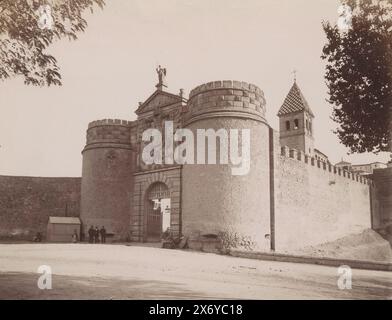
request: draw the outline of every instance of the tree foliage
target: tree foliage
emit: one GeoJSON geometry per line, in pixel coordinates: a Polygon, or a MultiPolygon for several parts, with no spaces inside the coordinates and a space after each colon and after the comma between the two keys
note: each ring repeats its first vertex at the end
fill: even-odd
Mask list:
{"type": "Polygon", "coordinates": [[[47,52],[47,47],[57,39],[67,38],[73,40],[77,39],[77,34],[86,29],[87,23],[83,16],[84,11],[87,9],[93,11],[94,5],[103,8],[104,4],[104,0],[0,0],[0,79],[3,80],[15,76],[23,76],[25,84],[32,85],[61,85],[61,76],[56,58],[47,52]],[[39,24],[40,15],[43,12],[39,10],[45,5],[49,5],[53,24],[51,28],[43,28],[39,24]]]}
{"type": "Polygon", "coordinates": [[[344,1],[352,10],[351,26],[345,32],[337,25],[327,22],[323,22],[323,26],[328,42],[324,45],[322,57],[327,62],[325,78],[329,89],[329,101],[333,106],[332,118],[339,126],[335,132],[342,143],[349,148],[351,152],[372,152],[387,151],[389,147],[391,125],[392,101],[392,0],[350,0],[344,1]]]}

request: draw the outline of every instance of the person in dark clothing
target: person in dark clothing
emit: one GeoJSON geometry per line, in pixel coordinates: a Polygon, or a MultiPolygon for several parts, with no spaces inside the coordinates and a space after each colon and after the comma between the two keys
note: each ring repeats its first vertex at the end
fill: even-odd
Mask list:
{"type": "Polygon", "coordinates": [[[99,230],[97,226],[96,225],[94,232],[94,243],[99,243],[99,230]]]}
{"type": "Polygon", "coordinates": [[[89,230],[88,231],[89,239],[89,243],[93,243],[93,241],[95,233],[93,226],[90,226],[89,230]]]}
{"type": "Polygon", "coordinates": [[[41,242],[42,240],[42,234],[39,232],[37,232],[36,235],[33,240],[35,242],[41,242]]]}
{"type": "Polygon", "coordinates": [[[102,226],[101,230],[100,228],[101,243],[105,243],[106,241],[106,230],[104,226],[102,226]]]}
{"type": "Polygon", "coordinates": [[[78,237],[77,230],[75,229],[73,234],[72,237],[72,241],[73,243],[77,243],[78,241],[78,237]]]}

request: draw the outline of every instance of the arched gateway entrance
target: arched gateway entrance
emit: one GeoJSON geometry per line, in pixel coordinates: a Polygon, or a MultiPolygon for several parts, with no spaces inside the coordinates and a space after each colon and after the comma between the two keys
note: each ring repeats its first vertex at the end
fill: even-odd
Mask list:
{"type": "Polygon", "coordinates": [[[132,198],[133,211],[131,215],[131,222],[130,226],[131,240],[137,242],[155,241],[158,240],[163,230],[169,226],[174,236],[178,236],[181,232],[181,167],[174,167],[152,172],[142,172],[135,174],[133,200],[132,198]],[[157,207],[161,207],[159,211],[157,207]]]}
{"type": "Polygon", "coordinates": [[[169,189],[167,185],[161,182],[154,182],[148,189],[146,194],[145,203],[145,214],[147,227],[146,230],[147,241],[150,242],[156,241],[160,241],[162,233],[167,230],[170,226],[170,207],[171,209],[170,193],[169,189]]]}

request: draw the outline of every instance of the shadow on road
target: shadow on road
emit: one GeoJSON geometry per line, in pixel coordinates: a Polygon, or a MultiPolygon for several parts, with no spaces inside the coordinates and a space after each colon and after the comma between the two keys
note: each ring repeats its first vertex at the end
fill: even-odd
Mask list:
{"type": "Polygon", "coordinates": [[[0,273],[0,299],[4,300],[23,299],[97,299],[101,300],[114,299],[218,299],[221,297],[208,296],[206,293],[193,291],[185,288],[183,285],[170,282],[149,280],[150,281],[112,278],[88,277],[80,277],[57,275],[52,276],[52,290],[42,290],[38,288],[37,282],[40,274],[26,273],[7,272],[5,273],[0,273]]]}

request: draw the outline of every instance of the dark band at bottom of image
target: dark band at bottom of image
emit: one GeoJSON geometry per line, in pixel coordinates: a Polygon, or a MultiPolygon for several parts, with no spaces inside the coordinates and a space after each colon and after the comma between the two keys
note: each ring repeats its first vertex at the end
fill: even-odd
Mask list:
{"type": "Polygon", "coordinates": [[[19,312],[32,312],[36,308],[37,312],[43,308],[47,311],[43,316],[53,314],[50,309],[57,310],[61,309],[64,316],[74,316],[76,309],[79,316],[98,316],[102,318],[112,317],[113,315],[122,313],[130,319],[253,319],[267,317],[270,312],[276,316],[289,314],[312,318],[316,315],[321,313],[325,316],[333,316],[337,314],[341,316],[359,314],[377,306],[378,310],[388,307],[386,300],[348,300],[344,301],[340,300],[218,300],[44,300],[12,300],[0,302],[2,310],[9,308],[14,311],[17,304],[26,304],[26,308],[18,308],[19,312]]]}

